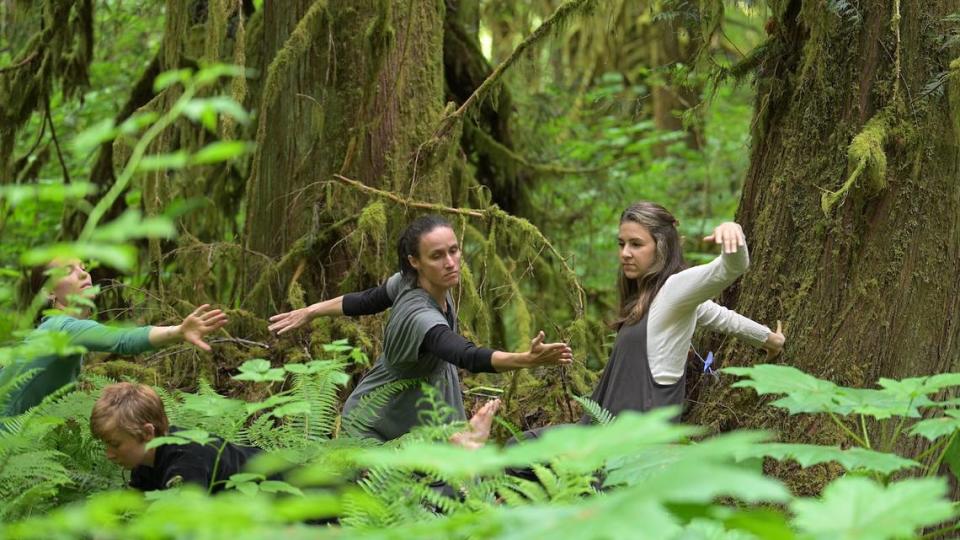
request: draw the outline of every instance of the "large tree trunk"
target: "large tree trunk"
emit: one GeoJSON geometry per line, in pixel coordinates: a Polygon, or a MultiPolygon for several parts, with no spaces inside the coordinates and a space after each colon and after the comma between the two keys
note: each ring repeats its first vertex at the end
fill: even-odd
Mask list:
{"type": "MultiPolygon", "coordinates": [[[[423,146],[432,134],[443,111],[443,2],[393,2],[366,0],[347,2],[304,1],[295,4],[266,2],[264,17],[265,58],[274,58],[263,75],[265,80],[256,139],[257,149],[247,193],[248,209],[246,247],[274,258],[287,254],[296,246],[302,260],[312,249],[318,254],[336,243],[347,230],[341,228],[322,238],[317,235],[331,223],[362,212],[361,198],[341,187],[323,188],[337,173],[375,187],[437,202],[450,203],[449,166],[423,146]],[[310,236],[310,246],[296,243],[310,236]]],[[[263,312],[280,308],[275,299],[254,296],[247,305],[263,312]]],[[[278,285],[285,286],[293,267],[280,272],[278,285]]],[[[382,230],[370,236],[382,238],[394,236],[382,230]]],[[[377,276],[372,268],[366,275],[377,276]]]]}
{"type": "MultiPolygon", "coordinates": [[[[788,342],[782,361],[845,386],[873,385],[879,377],[897,378],[960,370],[960,133],[960,95],[956,70],[946,76],[958,51],[941,48],[940,37],[948,34],[943,17],[960,9],[959,0],[901,0],[899,18],[892,8],[895,2],[852,2],[842,11],[825,10],[822,2],[793,0],[775,3],[768,51],[759,67],[752,158],[738,214],[751,246],[752,269],[724,299],[742,313],[769,324],[783,318],[788,342]],[[840,190],[853,173],[854,180],[845,192],[840,190]]],[[[719,428],[771,425],[771,410],[757,407],[756,394],[723,387],[695,396],[701,404],[692,408],[690,419],[719,428]]],[[[725,351],[726,366],[761,362],[761,355],[739,346],[725,351]]],[[[829,428],[811,421],[802,426],[807,438],[830,438],[829,428]]],[[[802,430],[798,420],[786,424],[788,439],[802,430]]]]}

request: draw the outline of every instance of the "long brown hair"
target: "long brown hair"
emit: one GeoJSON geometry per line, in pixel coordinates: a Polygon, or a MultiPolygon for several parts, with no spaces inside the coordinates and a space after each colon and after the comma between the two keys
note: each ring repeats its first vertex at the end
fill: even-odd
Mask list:
{"type": "Polygon", "coordinates": [[[626,278],[621,266],[618,275],[619,307],[618,317],[613,326],[618,329],[625,324],[632,324],[642,319],[646,314],[654,298],[669,277],[685,268],[680,238],[677,228],[678,223],[674,216],[659,204],[645,201],[633,203],[622,212],[619,223],[632,222],[639,224],[651,234],[655,243],[655,260],[643,275],[635,279],[626,278]]]}

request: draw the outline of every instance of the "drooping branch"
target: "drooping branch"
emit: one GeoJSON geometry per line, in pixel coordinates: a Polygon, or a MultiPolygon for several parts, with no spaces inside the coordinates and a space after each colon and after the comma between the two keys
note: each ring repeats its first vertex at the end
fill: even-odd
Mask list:
{"type": "Polygon", "coordinates": [[[401,206],[483,219],[489,222],[500,221],[514,226],[536,237],[551,254],[560,262],[566,278],[575,291],[577,319],[583,316],[584,308],[585,293],[576,277],[576,273],[569,266],[566,260],[545,236],[534,226],[526,220],[513,216],[494,206],[484,210],[453,208],[438,204],[412,200],[400,196],[388,191],[377,189],[336,173],[333,177],[340,182],[357,190],[389,200],[401,206]]]}

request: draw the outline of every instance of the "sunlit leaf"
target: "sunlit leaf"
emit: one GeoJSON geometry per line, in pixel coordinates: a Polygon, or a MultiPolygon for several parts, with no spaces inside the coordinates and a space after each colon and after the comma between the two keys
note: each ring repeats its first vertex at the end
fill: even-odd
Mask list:
{"type": "Polygon", "coordinates": [[[254,144],[242,141],[219,141],[210,144],[201,149],[190,157],[189,162],[192,165],[203,165],[217,163],[231,160],[252,151],[254,144]]]}
{"type": "Polygon", "coordinates": [[[804,468],[821,463],[830,462],[838,463],[848,470],[864,469],[878,472],[887,475],[900,470],[921,466],[918,462],[892,454],[855,447],[846,449],[808,444],[764,443],[745,448],[737,453],[737,458],[769,457],[779,460],[794,460],[804,468]]]}
{"type": "Polygon", "coordinates": [[[874,540],[912,537],[923,527],[935,525],[954,516],[953,504],[946,498],[947,486],[943,478],[908,479],[885,486],[863,477],[841,477],[826,487],[820,499],[802,499],[792,502],[791,507],[796,516],[793,522],[800,530],[817,538],[836,538],[874,540]]]}

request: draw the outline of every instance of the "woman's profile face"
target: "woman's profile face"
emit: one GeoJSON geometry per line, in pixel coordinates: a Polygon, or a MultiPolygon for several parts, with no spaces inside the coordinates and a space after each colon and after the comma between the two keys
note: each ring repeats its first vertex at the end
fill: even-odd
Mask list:
{"type": "Polygon", "coordinates": [[[409,257],[410,264],[417,270],[420,281],[425,282],[436,289],[449,289],[459,283],[460,272],[461,252],[457,238],[452,228],[441,226],[419,237],[418,255],[409,257]]]}
{"type": "Polygon", "coordinates": [[[61,275],[65,272],[66,274],[59,278],[54,285],[52,293],[54,305],[56,307],[65,307],[71,304],[70,297],[83,295],[85,291],[91,287],[92,283],[90,275],[86,270],[85,266],[81,261],[75,260],[62,262],[58,261],[53,262],[49,266],[56,275],[61,275]]]}
{"type": "Polygon", "coordinates": [[[654,239],[647,228],[633,221],[625,221],[620,224],[618,237],[619,251],[619,261],[624,274],[629,279],[636,279],[645,274],[653,265],[656,259],[656,244],[654,239]]]}

